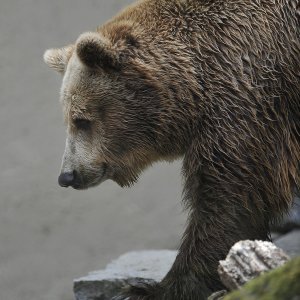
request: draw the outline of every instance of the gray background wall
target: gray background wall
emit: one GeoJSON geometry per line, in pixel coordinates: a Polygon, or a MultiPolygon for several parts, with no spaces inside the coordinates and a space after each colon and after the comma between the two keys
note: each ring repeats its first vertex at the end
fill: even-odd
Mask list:
{"type": "Polygon", "coordinates": [[[183,231],[184,219],[180,204],[181,186],[179,162],[172,164],[159,164],[145,172],[137,185],[130,189],[122,189],[112,182],[107,182],[97,188],[82,192],[59,188],[57,184],[57,177],[64,145],[64,130],[61,110],[58,100],[61,77],[46,67],[42,60],[43,51],[50,47],[59,47],[74,41],[81,32],[91,30],[111,17],[122,7],[126,6],[131,0],[38,0],[0,0],[0,131],[1,136],[0,149],[0,299],[9,300],[72,300],[72,279],[86,274],[89,271],[103,267],[112,259],[125,252],[134,249],[174,248],[179,242],[180,233],[183,231]]]}

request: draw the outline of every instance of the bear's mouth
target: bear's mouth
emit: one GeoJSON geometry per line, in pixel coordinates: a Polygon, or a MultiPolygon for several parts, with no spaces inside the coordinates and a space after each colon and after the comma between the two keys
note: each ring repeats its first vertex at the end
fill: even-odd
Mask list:
{"type": "Polygon", "coordinates": [[[107,163],[102,163],[100,168],[97,171],[87,172],[89,174],[79,173],[76,177],[76,178],[71,186],[73,189],[78,190],[84,190],[93,187],[97,186],[105,181],[110,178],[112,174],[112,170],[109,167],[107,163]]]}

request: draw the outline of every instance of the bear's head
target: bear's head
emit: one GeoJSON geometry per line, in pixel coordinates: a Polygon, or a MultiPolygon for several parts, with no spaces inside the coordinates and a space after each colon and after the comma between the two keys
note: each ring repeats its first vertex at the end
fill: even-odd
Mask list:
{"type": "Polygon", "coordinates": [[[60,96],[67,128],[66,144],[59,181],[61,186],[71,186],[77,189],[82,189],[97,185],[107,179],[112,179],[122,186],[128,186],[136,181],[140,172],[152,163],[161,159],[172,159],[179,155],[175,140],[170,141],[169,136],[176,137],[176,133],[165,126],[164,122],[170,123],[167,111],[164,107],[163,94],[159,80],[147,69],[146,65],[138,55],[139,47],[138,41],[130,35],[124,34],[119,30],[118,35],[105,37],[101,32],[90,32],[82,34],[75,44],[67,46],[61,49],[50,49],[45,52],[44,60],[50,67],[63,74],[63,79],[60,96]]]}

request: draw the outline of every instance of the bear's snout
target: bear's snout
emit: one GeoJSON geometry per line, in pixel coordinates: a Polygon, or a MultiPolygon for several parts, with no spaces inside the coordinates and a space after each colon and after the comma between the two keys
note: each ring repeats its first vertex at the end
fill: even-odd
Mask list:
{"type": "Polygon", "coordinates": [[[65,172],[60,174],[58,180],[58,182],[61,187],[68,187],[74,185],[76,176],[76,172],[74,171],[72,172],[65,172]]]}

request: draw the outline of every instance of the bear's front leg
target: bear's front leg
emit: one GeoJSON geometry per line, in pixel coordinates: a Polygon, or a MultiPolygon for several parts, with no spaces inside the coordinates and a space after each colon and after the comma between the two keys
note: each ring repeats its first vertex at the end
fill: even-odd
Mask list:
{"type": "MultiPolygon", "coordinates": [[[[122,294],[114,298],[114,300],[202,300],[207,298],[212,292],[223,288],[216,273],[218,260],[217,256],[223,258],[223,250],[221,255],[216,254],[221,247],[215,243],[216,232],[208,232],[208,224],[203,228],[198,227],[194,222],[192,217],[190,223],[186,230],[183,242],[181,246],[177,257],[171,269],[164,279],[159,283],[147,283],[137,282],[126,288],[122,294]]],[[[228,243],[226,249],[230,247],[228,243]]]]}
{"type": "Polygon", "coordinates": [[[119,300],[206,300],[209,295],[218,290],[225,289],[218,278],[217,269],[220,260],[224,259],[234,243],[240,240],[247,239],[267,239],[267,229],[260,223],[252,224],[252,219],[248,209],[244,208],[239,202],[234,203],[226,201],[222,202],[208,201],[204,201],[193,207],[189,216],[189,222],[183,238],[181,246],[177,257],[171,269],[162,282],[149,284],[137,283],[130,287],[120,296],[114,299],[119,300]]]}
{"type": "MultiPolygon", "coordinates": [[[[191,275],[182,276],[182,274],[178,274],[178,278],[173,278],[172,285],[170,281],[170,285],[165,285],[165,282],[157,283],[146,284],[143,282],[138,282],[126,288],[121,295],[113,298],[113,300],[172,300],[170,299],[177,300],[198,300],[206,299],[207,295],[211,295],[211,290],[206,287],[201,281],[195,278],[195,276],[191,275]]],[[[216,286],[219,286],[218,282],[216,282],[216,286]]]]}

